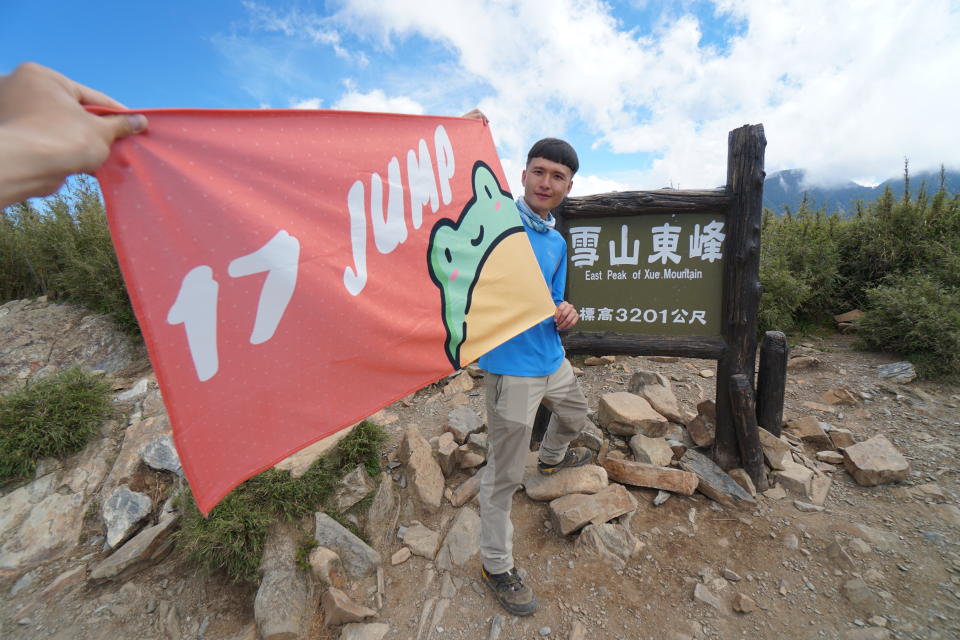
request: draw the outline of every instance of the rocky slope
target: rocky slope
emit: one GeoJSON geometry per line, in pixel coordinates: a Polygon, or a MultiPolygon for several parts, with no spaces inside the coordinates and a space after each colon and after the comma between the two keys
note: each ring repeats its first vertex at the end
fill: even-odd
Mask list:
{"type": "MultiPolygon", "coordinates": [[[[392,436],[378,483],[359,476],[338,496],[347,502],[374,490],[371,511],[356,517],[367,542],[348,537],[322,515],[271,532],[259,587],[232,585],[221,576],[199,574],[170,540],[179,516],[165,498],[180,480],[163,403],[142,351],[114,332],[103,319],[69,306],[20,300],[0,306],[0,388],[5,392],[26,381],[72,365],[106,371],[116,383],[118,415],[85,450],[65,461],[43,461],[33,482],[3,489],[0,502],[0,635],[6,638],[525,638],[951,638],[960,633],[960,571],[957,461],[960,388],[921,382],[899,383],[878,374],[891,357],[852,351],[846,336],[795,346],[788,382],[785,438],[768,442],[769,490],[747,499],[738,484],[711,490],[693,447],[709,436],[714,362],[664,358],[575,359],[598,427],[583,442],[603,450],[604,463],[544,480],[533,474],[514,500],[515,556],[540,598],[541,610],[530,619],[506,617],[478,579],[477,506],[470,496],[484,457],[481,379],[464,372],[397,403],[376,416],[392,436]],[[893,455],[842,462],[854,443],[875,442],[881,434],[910,467],[903,469],[893,455]],[[294,561],[302,530],[319,541],[306,572],[294,561]],[[876,487],[860,485],[846,468],[865,481],[882,480],[876,487]],[[670,491],[636,485],[664,484],[670,491]]],[[[286,466],[302,469],[306,453],[286,466]]]]}

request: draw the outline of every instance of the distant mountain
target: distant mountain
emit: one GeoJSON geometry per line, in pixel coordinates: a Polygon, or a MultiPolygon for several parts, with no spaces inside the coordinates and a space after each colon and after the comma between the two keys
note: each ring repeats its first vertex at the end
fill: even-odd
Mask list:
{"type": "MultiPolygon", "coordinates": [[[[804,184],[804,170],[787,170],[774,173],[766,177],[764,184],[763,206],[772,210],[778,214],[783,214],[785,205],[795,212],[799,207],[805,192],[807,195],[809,208],[814,211],[825,207],[828,213],[854,214],[858,200],[868,203],[881,196],[888,184],[896,198],[903,197],[903,176],[889,179],[874,187],[866,187],[850,181],[831,187],[822,187],[804,184]]],[[[924,172],[910,175],[910,189],[912,194],[916,193],[922,182],[926,182],[928,194],[935,192],[939,185],[939,172],[924,172]]],[[[946,171],[947,190],[952,193],[960,192],[960,171],[946,171]]]]}

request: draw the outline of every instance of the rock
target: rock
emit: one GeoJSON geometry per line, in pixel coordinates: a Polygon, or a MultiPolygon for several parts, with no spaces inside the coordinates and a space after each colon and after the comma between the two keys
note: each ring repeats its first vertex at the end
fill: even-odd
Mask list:
{"type": "Polygon", "coordinates": [[[141,457],[140,450],[157,437],[170,434],[171,430],[169,422],[166,415],[159,415],[138,421],[128,427],[125,432],[121,449],[114,462],[107,477],[104,481],[102,491],[103,495],[110,495],[116,487],[125,484],[129,484],[137,475],[141,467],[141,457]]]}
{"type": "Polygon", "coordinates": [[[852,433],[850,430],[841,428],[834,428],[828,434],[834,447],[840,449],[856,444],[852,433]]]}
{"type": "Polygon", "coordinates": [[[297,549],[296,530],[275,525],[268,534],[260,567],[261,580],[254,603],[254,616],[261,640],[284,640],[290,638],[305,638],[310,627],[315,601],[308,575],[297,567],[296,560],[297,549]]]}
{"type": "Polygon", "coordinates": [[[56,488],[57,482],[56,474],[50,474],[39,478],[8,493],[0,498],[0,539],[6,538],[7,533],[12,531],[22,524],[29,515],[34,507],[43,500],[56,488]]]}
{"type": "Polygon", "coordinates": [[[654,506],[659,506],[663,504],[673,495],[670,491],[658,490],[657,494],[654,498],[652,502],[654,506]]]}
{"type": "MultiPolygon", "coordinates": [[[[878,549],[887,552],[894,550],[899,544],[899,540],[898,535],[892,532],[888,532],[862,524],[853,524],[848,527],[851,534],[863,539],[861,543],[865,540],[878,549]]],[[[872,550],[868,547],[865,549],[861,546],[855,544],[857,540],[851,540],[851,548],[857,548],[862,553],[868,553],[872,550]]]]}
{"type": "Polygon", "coordinates": [[[445,477],[449,477],[456,469],[456,454],[458,447],[453,434],[449,432],[445,432],[440,435],[437,443],[436,454],[437,461],[445,477]]]}
{"type": "Polygon", "coordinates": [[[628,562],[639,554],[644,545],[635,536],[622,526],[608,523],[595,523],[586,525],[576,540],[574,548],[579,554],[595,555],[610,563],[615,570],[621,570],[625,568],[628,562]]]}
{"type": "Polygon", "coordinates": [[[322,546],[318,546],[311,550],[309,557],[309,562],[312,572],[320,581],[324,585],[343,589],[347,583],[343,565],[340,558],[334,550],[322,546]]]}
{"type": "Polygon", "coordinates": [[[698,582],[695,586],[693,596],[695,601],[708,605],[719,611],[723,609],[721,600],[715,595],[705,586],[698,582]]]}
{"type": "Polygon", "coordinates": [[[810,401],[801,401],[801,407],[815,411],[833,414],[837,411],[833,406],[821,403],[810,401]]]}
{"type": "Polygon", "coordinates": [[[482,477],[482,473],[476,473],[465,481],[451,493],[450,500],[451,504],[455,507],[462,506],[475,497],[479,491],[482,477]]]}
{"type": "Polygon", "coordinates": [[[87,371],[102,371],[111,375],[130,365],[139,354],[132,340],[121,332],[107,316],[95,314],[78,305],[54,303],[39,299],[10,301],[0,305],[0,335],[3,341],[0,363],[0,395],[4,395],[28,382],[77,365],[87,371]]]}
{"type": "Polygon", "coordinates": [[[50,481],[38,480],[9,494],[6,499],[25,489],[17,498],[6,503],[16,503],[17,513],[10,514],[0,511],[0,520],[7,519],[7,529],[11,532],[7,537],[7,541],[0,550],[0,574],[18,572],[36,563],[50,560],[71,550],[77,546],[84,515],[84,498],[80,493],[67,494],[51,493],[43,497],[33,493],[45,488],[52,488],[54,477],[48,476],[50,481]]]}
{"type": "Polygon", "coordinates": [[[807,513],[819,512],[824,511],[824,507],[817,505],[809,503],[804,502],[799,500],[795,500],[794,505],[797,510],[802,512],[807,513]]]}
{"type": "Polygon", "coordinates": [[[761,447],[767,464],[773,469],[786,469],[788,465],[793,463],[790,444],[785,439],[775,436],[761,427],[758,427],[758,434],[760,438],[761,447]]]}
{"type": "Polygon", "coordinates": [[[554,530],[563,535],[568,535],[589,523],[601,524],[621,515],[634,511],[637,506],[636,500],[621,484],[613,484],[594,494],[572,494],[560,497],[550,502],[549,511],[554,530]]]}
{"type": "Polygon", "coordinates": [[[432,561],[436,554],[440,539],[440,534],[432,530],[416,521],[405,529],[401,538],[413,554],[426,558],[432,561]]]}
{"type": "Polygon", "coordinates": [[[861,403],[861,398],[852,388],[847,385],[843,385],[829,390],[821,394],[821,399],[828,404],[833,405],[839,405],[854,406],[861,403]]]}
{"type": "Polygon", "coordinates": [[[38,606],[52,601],[59,596],[69,588],[84,582],[86,568],[84,564],[62,572],[49,584],[38,593],[31,601],[24,605],[17,612],[17,617],[20,618],[27,616],[38,606]]]}
{"type": "Polygon", "coordinates": [[[698,447],[705,447],[710,446],[714,443],[716,427],[716,413],[715,402],[712,400],[704,400],[697,405],[698,413],[693,419],[685,422],[687,432],[694,443],[698,447]]]}
{"type": "Polygon", "coordinates": [[[352,425],[317,441],[294,453],[276,464],[273,468],[289,471],[292,478],[296,479],[303,476],[316,460],[330,452],[340,441],[352,432],[356,425],[352,425]]]}
{"type": "Polygon", "coordinates": [[[572,624],[570,633],[567,640],[587,640],[587,629],[583,623],[577,619],[572,624]]]}
{"type": "Polygon", "coordinates": [[[606,356],[588,356],[584,361],[584,366],[600,366],[612,364],[616,362],[616,357],[612,355],[608,355],[606,356]]]}
{"type": "Polygon", "coordinates": [[[770,499],[776,500],[780,500],[786,498],[786,492],[781,486],[776,486],[763,492],[764,496],[770,499]]]}
{"type": "Polygon", "coordinates": [[[72,469],[68,469],[60,484],[67,487],[73,492],[89,496],[98,491],[104,478],[110,470],[110,463],[113,452],[113,442],[107,438],[94,439],[87,445],[78,456],[72,469]]]}
{"type": "Polygon", "coordinates": [[[315,539],[319,545],[334,550],[339,556],[348,574],[356,577],[372,574],[381,563],[380,555],[373,549],[356,536],[325,513],[318,511],[315,515],[315,539]]]}
{"type": "Polygon", "coordinates": [[[102,517],[107,527],[106,542],[110,548],[116,548],[131,535],[135,526],[152,511],[152,502],[148,495],[132,491],[124,485],[115,488],[104,503],[102,509],[102,517]]]}
{"type": "Polygon", "coordinates": [[[819,421],[813,416],[804,416],[795,420],[787,422],[786,428],[796,433],[802,441],[811,445],[817,450],[824,450],[832,448],[833,444],[829,437],[821,426],[819,421]]]}
{"type": "Polygon", "coordinates": [[[715,463],[705,456],[692,449],[686,452],[680,462],[681,469],[696,474],[699,479],[697,490],[721,504],[728,506],[735,506],[739,503],[755,504],[755,500],[715,463]]]}
{"type": "Polygon", "coordinates": [[[176,530],[179,518],[178,513],[161,519],[158,524],[142,530],[111,555],[93,566],[88,580],[95,583],[109,580],[125,581],[133,574],[161,560],[173,547],[172,533],[176,530]]]}
{"type": "Polygon", "coordinates": [[[444,539],[436,561],[438,568],[448,571],[466,564],[479,553],[480,533],[480,518],[477,513],[468,507],[460,509],[444,539]]]}
{"type": "Polygon", "coordinates": [[[483,427],[483,421],[479,414],[471,408],[466,406],[456,406],[448,414],[447,419],[442,428],[443,431],[451,433],[454,437],[458,444],[463,444],[471,434],[480,432],[483,427]]]}
{"type": "Polygon", "coordinates": [[[787,363],[787,370],[793,370],[815,368],[820,366],[821,362],[818,358],[810,356],[798,356],[800,357],[790,358],[787,363]]]}
{"type": "Polygon", "coordinates": [[[662,375],[653,371],[642,370],[633,375],[628,385],[628,391],[646,399],[654,410],[673,422],[682,423],[684,418],[677,399],[668,380],[662,375]]]}
{"type": "Polygon", "coordinates": [[[445,484],[444,476],[439,465],[433,456],[431,447],[423,437],[416,426],[411,425],[406,431],[401,450],[401,458],[408,466],[408,479],[420,501],[429,511],[434,512],[439,509],[445,484]]]}
{"type": "Polygon", "coordinates": [[[802,465],[795,463],[790,463],[786,469],[773,471],[773,476],[785,490],[798,496],[805,498],[810,498],[812,490],[812,483],[814,475],[813,471],[802,465]]]}
{"type": "Polygon", "coordinates": [[[844,458],[839,452],[831,450],[821,451],[816,453],[817,460],[831,464],[841,464],[844,458]]]}
{"type": "Polygon", "coordinates": [[[549,475],[540,474],[537,468],[537,452],[532,452],[528,458],[523,481],[524,490],[530,499],[540,501],[549,501],[573,493],[596,493],[608,485],[607,473],[604,468],[593,464],[588,464],[580,467],[565,469],[549,475]]]}
{"type": "Polygon", "coordinates": [[[460,468],[467,469],[476,467],[482,464],[486,461],[487,451],[487,438],[486,434],[473,434],[469,436],[468,441],[459,447],[456,454],[457,463],[460,468]]]}
{"type": "Polygon", "coordinates": [[[366,470],[365,466],[360,464],[338,482],[333,498],[334,507],[341,513],[345,512],[362,500],[375,488],[375,483],[366,470]]]}
{"type": "Polygon", "coordinates": [[[860,629],[852,629],[844,633],[843,640],[888,640],[893,637],[890,630],[882,627],[871,627],[860,629]]]}
{"type": "Polygon", "coordinates": [[[738,582],[743,579],[739,574],[728,568],[724,568],[721,573],[723,578],[731,582],[738,582]]]}
{"type": "Polygon", "coordinates": [[[475,384],[473,377],[466,371],[462,370],[448,378],[448,382],[443,388],[442,392],[445,397],[453,396],[459,393],[465,393],[470,391],[474,388],[475,384]]]}
{"type": "Polygon", "coordinates": [[[829,493],[830,488],[832,485],[832,478],[821,473],[815,473],[811,482],[810,502],[817,506],[823,506],[829,493]]]}
{"type": "Polygon", "coordinates": [[[848,553],[843,548],[838,541],[833,541],[826,549],[826,553],[833,566],[848,570],[852,569],[854,565],[852,560],[848,553]]]}
{"type": "Polygon", "coordinates": [[[757,494],[757,492],[753,482],[748,473],[743,468],[737,468],[729,470],[728,475],[748,493],[755,498],[757,494]]]}
{"type": "Polygon", "coordinates": [[[150,440],[142,446],[139,451],[141,458],[146,465],[155,470],[163,470],[182,475],[182,467],[171,434],[163,434],[150,440]]]}
{"type": "Polygon", "coordinates": [[[570,443],[570,447],[583,446],[595,452],[599,452],[603,442],[603,432],[594,424],[591,421],[587,420],[578,436],[570,443]]]}
{"type": "Polygon", "coordinates": [[[896,482],[906,479],[909,469],[909,465],[907,461],[885,436],[878,435],[863,442],[844,448],[842,452],[844,457],[844,466],[857,483],[863,486],[873,486],[885,483],[896,482]]]}
{"type": "Polygon", "coordinates": [[[638,462],[650,464],[657,466],[668,466],[673,457],[673,451],[667,441],[662,438],[649,438],[641,434],[637,434],[630,439],[629,444],[635,459],[638,462]]]}
{"type": "Polygon", "coordinates": [[[114,401],[119,403],[132,401],[138,399],[146,394],[148,390],[148,378],[142,378],[130,388],[114,397],[114,401]]]}
{"type": "Polygon", "coordinates": [[[600,399],[598,415],[601,426],[616,435],[631,436],[640,433],[649,437],[662,437],[667,428],[668,420],[652,408],[647,400],[634,394],[626,392],[605,393],[600,399]]]}
{"type": "Polygon", "coordinates": [[[684,495],[692,495],[700,481],[694,473],[666,467],[659,467],[637,462],[608,457],[602,462],[608,476],[616,482],[637,486],[665,490],[684,495]]]}
{"type": "Polygon", "coordinates": [[[715,373],[713,370],[709,369],[703,369],[698,371],[698,375],[699,375],[703,378],[710,378],[714,377],[715,373]]]}
{"type": "Polygon", "coordinates": [[[363,530],[373,547],[381,552],[385,552],[391,543],[392,535],[391,529],[396,510],[396,498],[393,481],[389,473],[381,473],[380,481],[372,503],[365,518],[363,530]]]}
{"type": "Polygon", "coordinates": [[[382,623],[350,623],[343,626],[341,630],[340,640],[381,640],[388,633],[390,628],[388,624],[382,623]]]}
{"type": "Polygon", "coordinates": [[[348,623],[356,623],[376,615],[375,611],[352,601],[342,590],[330,586],[322,596],[321,603],[324,613],[324,621],[327,626],[333,626],[348,623]]]}
{"type": "Polygon", "coordinates": [[[845,582],[842,587],[842,592],[858,611],[865,614],[875,613],[881,605],[879,599],[865,582],[861,578],[856,578],[845,582]]]}
{"type": "Polygon", "coordinates": [[[931,507],[938,518],[955,527],[960,527],[960,509],[955,505],[932,505],[931,507]]]}
{"type": "Polygon", "coordinates": [[[735,596],[732,604],[733,610],[739,613],[750,614],[758,609],[756,602],[749,597],[741,593],[737,593],[735,596]]]}
{"type": "Polygon", "coordinates": [[[412,555],[411,550],[407,547],[403,547],[391,556],[391,564],[394,566],[401,564],[407,561],[412,555]]]}
{"type": "Polygon", "coordinates": [[[878,367],[878,376],[881,378],[889,378],[895,382],[906,384],[916,379],[916,372],[913,365],[908,362],[905,361],[884,365],[878,367]]]}
{"type": "Polygon", "coordinates": [[[504,616],[500,615],[494,615],[491,620],[491,624],[487,640],[498,640],[501,634],[504,621],[504,616]]]}

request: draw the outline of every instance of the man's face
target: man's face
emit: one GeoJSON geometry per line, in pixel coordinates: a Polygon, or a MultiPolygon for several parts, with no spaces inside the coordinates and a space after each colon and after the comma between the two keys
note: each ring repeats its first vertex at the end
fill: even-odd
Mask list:
{"type": "Polygon", "coordinates": [[[536,213],[545,218],[548,212],[557,206],[571,190],[573,173],[570,168],[563,164],[551,161],[541,157],[535,157],[529,161],[522,175],[522,183],[524,187],[524,199],[529,207],[536,213]]]}

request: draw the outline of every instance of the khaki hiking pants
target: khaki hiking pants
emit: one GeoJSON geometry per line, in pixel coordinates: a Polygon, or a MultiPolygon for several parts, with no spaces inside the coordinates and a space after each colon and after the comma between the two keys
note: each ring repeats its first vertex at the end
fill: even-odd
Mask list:
{"type": "Polygon", "coordinates": [[[485,379],[488,437],[488,455],[482,478],[479,499],[481,514],[481,528],[480,547],[483,564],[488,573],[501,573],[514,568],[512,552],[513,527],[510,516],[513,495],[522,483],[528,454],[533,422],[541,402],[554,413],[543,439],[539,456],[547,464],[559,462],[565,456],[569,443],[581,432],[586,420],[587,404],[568,360],[564,359],[558,370],[549,376],[537,377],[511,376],[487,373],[485,379]]]}

